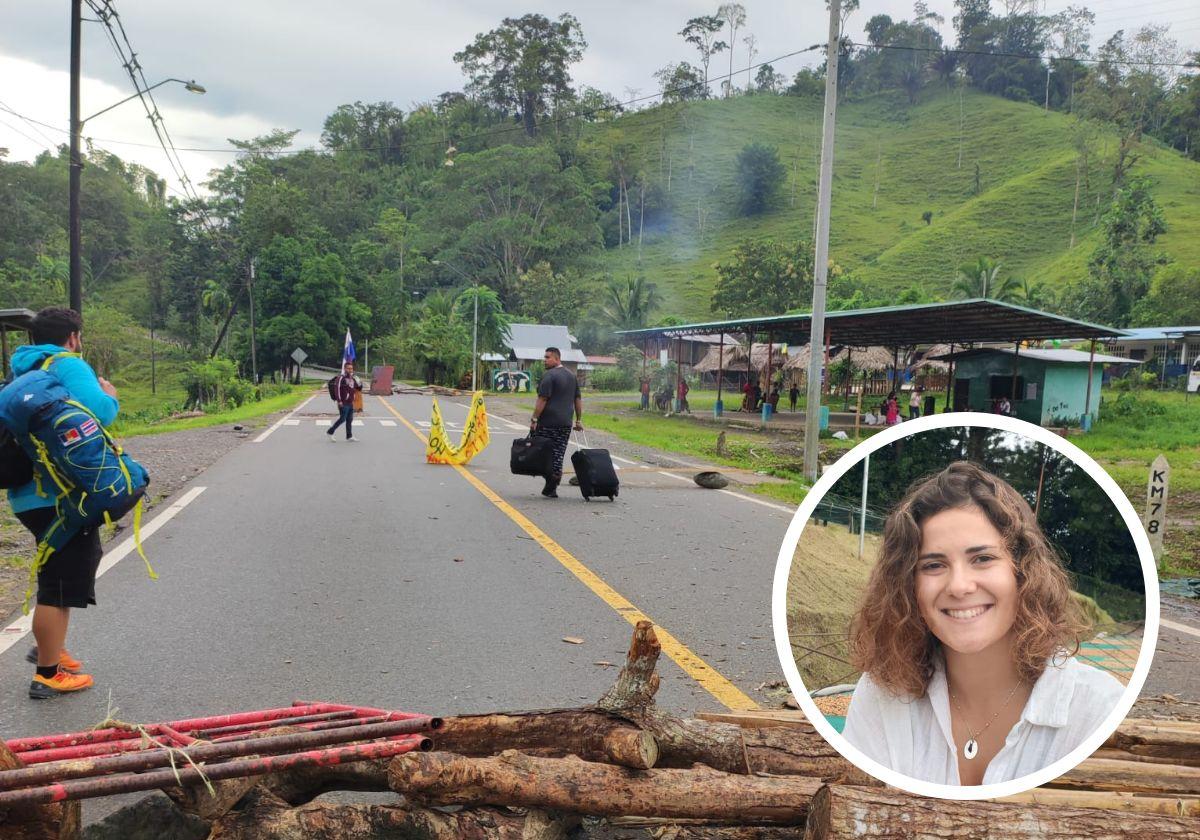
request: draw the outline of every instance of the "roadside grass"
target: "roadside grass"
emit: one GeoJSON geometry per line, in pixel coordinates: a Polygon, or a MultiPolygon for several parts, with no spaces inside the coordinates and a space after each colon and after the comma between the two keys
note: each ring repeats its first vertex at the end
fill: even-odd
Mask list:
{"type": "MultiPolygon", "coordinates": [[[[293,408],[311,395],[312,390],[304,386],[292,386],[288,391],[270,396],[256,402],[250,402],[236,408],[199,416],[170,419],[144,419],[136,417],[124,420],[120,417],[110,429],[117,437],[129,437],[161,434],[171,432],[253,421],[273,413],[293,408]]],[[[124,410],[124,394],[122,400],[124,410]]]]}
{"type": "MultiPolygon", "coordinates": [[[[962,92],[960,138],[960,93],[933,82],[922,92],[919,103],[909,106],[903,93],[890,91],[839,105],[838,159],[835,165],[831,255],[871,289],[898,290],[918,279],[929,292],[948,294],[958,264],[984,254],[1000,260],[1012,275],[1035,277],[1058,289],[1083,274],[1097,238],[1095,202],[1110,197],[1109,177],[1098,154],[1088,173],[1077,219],[1074,248],[1071,243],[1075,172],[1072,116],[968,90],[962,92]],[[930,225],[921,220],[924,211],[933,213],[930,225]]],[[[811,237],[821,126],[821,100],[801,97],[751,96],[682,104],[629,114],[596,129],[597,142],[625,142],[633,152],[632,166],[665,183],[670,170],[669,208],[648,225],[641,248],[607,249],[597,266],[619,277],[641,273],[654,280],[664,298],[662,312],[691,320],[710,319],[715,267],[744,238],[790,240],[811,237]],[[775,201],[765,212],[748,218],[737,213],[736,156],[751,141],[775,147],[788,173],[775,201]]],[[[1158,244],[1177,261],[1187,264],[1200,256],[1200,166],[1149,139],[1140,145],[1136,172],[1150,176],[1169,228],[1158,244]]],[[[1116,138],[1106,130],[1099,141],[1110,148],[1116,138]]]]}

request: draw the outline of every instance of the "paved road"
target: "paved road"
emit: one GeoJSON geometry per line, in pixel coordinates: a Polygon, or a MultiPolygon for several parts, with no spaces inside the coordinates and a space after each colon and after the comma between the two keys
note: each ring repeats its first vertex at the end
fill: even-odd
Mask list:
{"type": "MultiPolygon", "coordinates": [[[[70,646],[98,679],[93,691],[39,705],[27,700],[26,638],[0,654],[0,733],[7,737],[84,729],[105,718],[110,702],[124,720],[149,721],[280,705],[299,698],[344,701],[439,714],[570,705],[595,700],[611,683],[616,671],[595,662],[621,663],[632,629],[626,615],[646,614],[678,640],[677,654],[688,670],[664,660],[660,703],[676,710],[718,709],[744,698],[763,701],[758,685],[781,677],[770,634],[769,590],[776,554],[791,514],[782,506],[701,489],[676,477],[645,471],[628,472],[618,502],[585,502],[568,486],[557,501],[540,498],[540,480],[510,476],[506,454],[517,427],[493,420],[493,443],[468,469],[475,483],[452,468],[424,464],[424,444],[410,428],[429,423],[429,398],[368,398],[357,444],[326,441],[327,402],[320,396],[260,439],[233,450],[191,483],[205,488],[145,543],[161,580],[150,581],[135,554],[123,559],[98,582],[99,608],[74,613],[70,646]],[[584,638],[584,645],[565,644],[563,636],[584,638]]],[[[443,415],[455,427],[465,420],[466,401],[442,399],[443,415]]]]}

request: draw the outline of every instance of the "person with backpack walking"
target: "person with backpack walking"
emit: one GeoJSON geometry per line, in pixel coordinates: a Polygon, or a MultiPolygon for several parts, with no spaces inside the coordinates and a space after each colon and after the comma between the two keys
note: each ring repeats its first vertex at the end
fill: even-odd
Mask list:
{"type": "Polygon", "coordinates": [[[548,498],[557,498],[556,487],[561,483],[563,464],[571,433],[573,415],[575,431],[582,431],[582,400],[577,378],[561,364],[561,351],[555,347],[547,347],[544,353],[545,371],[538,386],[538,396],[530,424],[532,435],[550,438],[552,443],[554,455],[551,467],[546,477],[542,495],[548,498]]]}
{"type": "Polygon", "coordinates": [[[341,424],[345,423],[346,441],[355,441],[352,431],[356,395],[362,391],[363,387],[361,382],[355,375],[353,362],[348,361],[343,364],[343,372],[329,381],[328,386],[330,396],[337,404],[339,411],[339,418],[330,427],[326,433],[331,441],[335,440],[334,433],[341,424]]]}
{"type": "MultiPolygon", "coordinates": [[[[96,605],[95,580],[102,553],[98,527],[84,527],[65,544],[53,553],[38,571],[36,597],[32,625],[36,646],[25,657],[37,667],[28,692],[31,699],[47,699],[88,688],[94,684],[93,676],[83,673],[83,663],[69,654],[65,646],[71,609],[96,605]]],[[[31,325],[32,344],[16,348],[10,365],[14,378],[37,368],[55,355],[81,353],[82,317],[72,309],[50,307],[38,312],[31,325]]],[[[48,369],[75,401],[83,405],[105,428],[115,421],[119,411],[117,388],[100,376],[79,355],[70,355],[51,361],[48,369]]],[[[47,481],[39,464],[34,463],[35,481],[7,492],[15,517],[39,540],[57,518],[53,483],[47,481]]]]}

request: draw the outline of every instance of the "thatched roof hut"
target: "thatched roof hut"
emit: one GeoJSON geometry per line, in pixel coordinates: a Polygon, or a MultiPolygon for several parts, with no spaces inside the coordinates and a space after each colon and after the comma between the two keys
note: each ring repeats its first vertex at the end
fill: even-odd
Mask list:
{"type": "MultiPolygon", "coordinates": [[[[890,369],[893,363],[893,355],[890,349],[879,346],[860,348],[850,348],[842,346],[828,356],[830,365],[835,364],[850,356],[857,369],[870,371],[890,369]]],[[[790,354],[784,368],[790,370],[807,370],[810,358],[810,345],[806,345],[790,354]]]]}
{"type": "Polygon", "coordinates": [[[752,345],[751,358],[751,365],[755,371],[765,371],[769,355],[772,371],[776,371],[782,368],[789,357],[784,354],[783,350],[787,345],[780,343],[770,345],[764,343],[752,345]]]}
{"type": "Polygon", "coordinates": [[[693,371],[700,373],[714,372],[719,369],[724,371],[737,370],[745,370],[746,364],[746,353],[743,345],[735,343],[726,343],[723,347],[719,345],[710,347],[704,357],[692,367],[693,371]]]}
{"type": "Polygon", "coordinates": [[[933,371],[945,372],[949,370],[949,363],[933,357],[951,354],[952,350],[950,344],[936,344],[920,353],[917,358],[911,366],[912,370],[920,370],[927,366],[933,371]]]}

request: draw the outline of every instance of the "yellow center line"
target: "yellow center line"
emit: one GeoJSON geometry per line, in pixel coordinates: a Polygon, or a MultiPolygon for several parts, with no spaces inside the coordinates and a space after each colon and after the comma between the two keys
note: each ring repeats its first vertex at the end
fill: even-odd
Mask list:
{"type": "MultiPolygon", "coordinates": [[[[592,571],[476,476],[461,465],[450,465],[486,498],[602,600],[633,625],[642,620],[654,621],[592,571]]],[[[662,649],[681,669],[730,710],[751,710],[760,708],[757,703],[659,624],[653,622],[662,649]]],[[[421,440],[427,443],[427,438],[383,397],[379,397],[381,403],[406,427],[421,440]]]]}

